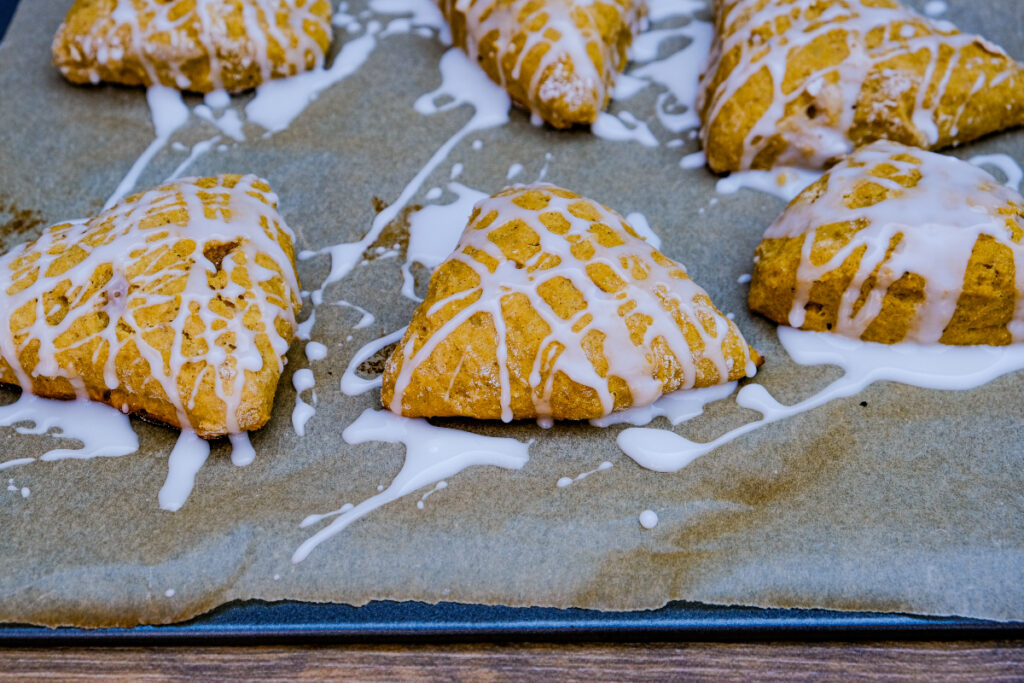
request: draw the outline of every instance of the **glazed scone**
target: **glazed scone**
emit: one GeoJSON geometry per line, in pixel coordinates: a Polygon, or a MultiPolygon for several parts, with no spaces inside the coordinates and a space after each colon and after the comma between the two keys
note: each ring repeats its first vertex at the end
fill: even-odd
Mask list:
{"type": "Polygon", "coordinates": [[[413,417],[458,416],[509,421],[524,418],[583,419],[602,417],[616,410],[649,404],[667,392],[722,383],[754,374],[761,357],[746,344],[738,328],[715,308],[706,292],[688,277],[683,266],[667,258],[641,239],[619,214],[591,200],[550,184],[511,187],[477,203],[455,252],[433,273],[426,297],[385,366],[381,403],[393,412],[413,417]]]}
{"type": "Polygon", "coordinates": [[[1024,67],[983,37],[961,33],[950,22],[925,19],[894,0],[715,0],[715,34],[707,70],[701,75],[698,101],[703,145],[710,168],[717,172],[770,168],[779,165],[824,168],[859,146],[881,138],[925,148],[936,149],[967,142],[986,134],[1024,123],[1024,67]]]}
{"type": "Polygon", "coordinates": [[[290,76],[322,65],[332,37],[330,2],[324,0],[75,0],[53,41],[53,63],[66,78],[75,83],[113,82],[128,85],[162,85],[186,91],[205,92],[220,90],[235,92],[251,88],[270,79],[290,76]]]}
{"type": "Polygon", "coordinates": [[[300,305],[292,234],[276,210],[277,198],[265,181],[253,176],[228,175],[180,180],[128,197],[93,218],[50,226],[39,239],[19,246],[0,258],[0,294],[8,321],[0,327],[0,380],[45,397],[63,399],[86,398],[211,438],[259,428],[267,421],[300,305]]]}
{"type": "Polygon", "coordinates": [[[777,322],[807,330],[832,332],[867,341],[893,343],[904,341],[958,345],[1004,345],[1024,341],[1024,198],[982,170],[958,159],[880,140],[857,151],[801,193],[767,231],[757,250],[749,295],[749,308],[777,322]]]}
{"type": "Polygon", "coordinates": [[[592,124],[607,104],[617,75],[625,67],[628,50],[647,13],[645,0],[594,0],[588,3],[569,0],[438,0],[451,29],[453,42],[481,66],[492,80],[506,89],[515,103],[557,128],[592,124]]]}

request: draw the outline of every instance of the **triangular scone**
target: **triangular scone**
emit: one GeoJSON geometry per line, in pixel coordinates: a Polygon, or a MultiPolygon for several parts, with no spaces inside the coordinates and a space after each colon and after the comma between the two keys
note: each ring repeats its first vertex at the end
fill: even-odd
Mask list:
{"type": "Polygon", "coordinates": [[[211,438],[258,428],[267,421],[300,304],[291,233],[275,208],[277,198],[265,181],[253,176],[226,176],[180,180],[131,196],[89,220],[64,223],[48,228],[41,237],[0,257],[0,300],[7,319],[0,327],[0,380],[48,398],[88,398],[211,438]]]}
{"type": "Polygon", "coordinates": [[[1024,340],[1024,197],[975,166],[953,158],[881,140],[860,149],[802,192],[769,229],[757,250],[749,297],[750,308],[781,324],[817,331],[830,331],[866,341],[1004,345],[1024,340]]]}
{"type": "Polygon", "coordinates": [[[182,0],[176,3],[165,0],[75,0],[53,41],[53,62],[67,79],[76,83],[114,82],[129,85],[162,85],[186,91],[207,92],[221,89],[234,92],[252,88],[270,79],[290,76],[322,65],[331,40],[331,6],[328,0],[182,0]]]}
{"type": "Polygon", "coordinates": [[[550,184],[512,187],[478,203],[455,251],[433,274],[427,295],[385,367],[381,402],[395,413],[411,416],[458,416],[508,420],[530,418],[589,419],[633,406],[647,405],[668,391],[723,383],[753,374],[761,358],[745,342],[738,328],[715,308],[706,292],[689,278],[683,267],[652,248],[614,210],[550,184]]]}
{"type": "Polygon", "coordinates": [[[647,12],[645,0],[594,0],[586,2],[571,0],[438,0],[451,29],[453,42],[481,65],[491,79],[505,88],[516,103],[557,128],[593,123],[607,104],[617,74],[625,67],[628,49],[647,12]]]}
{"type": "Polygon", "coordinates": [[[980,36],[960,33],[950,22],[925,19],[894,0],[715,0],[715,36],[707,69],[701,76],[698,109],[702,122],[701,136],[710,169],[718,172],[770,168],[779,164],[822,169],[863,143],[884,138],[932,150],[962,143],[989,133],[1024,123],[1024,67],[980,36]]]}

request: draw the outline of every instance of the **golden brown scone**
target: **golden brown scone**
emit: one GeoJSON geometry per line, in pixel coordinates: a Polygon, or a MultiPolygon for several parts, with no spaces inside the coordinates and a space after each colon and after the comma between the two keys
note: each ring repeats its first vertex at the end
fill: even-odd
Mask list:
{"type": "Polygon", "coordinates": [[[582,419],[601,417],[615,410],[649,404],[668,391],[719,384],[754,374],[761,357],[746,344],[738,328],[715,308],[706,292],[690,279],[684,268],[647,244],[614,210],[548,183],[509,188],[477,203],[455,252],[433,273],[427,296],[386,364],[381,402],[393,412],[410,416],[459,416],[505,420],[533,418],[582,419]]]}
{"type": "Polygon", "coordinates": [[[322,65],[331,40],[331,6],[327,0],[75,0],[53,41],[53,63],[66,78],[75,83],[113,82],[128,85],[162,85],[186,91],[207,92],[221,89],[237,93],[273,78],[287,77],[322,65]]]}
{"type": "Polygon", "coordinates": [[[894,0],[715,0],[715,34],[708,67],[701,77],[697,106],[702,121],[701,136],[710,169],[719,172],[769,168],[779,165],[824,168],[862,144],[883,138],[924,148],[937,149],[966,142],[989,133],[1024,123],[1024,67],[980,36],[961,33],[950,22],[925,19],[894,0]]]}
{"type": "Polygon", "coordinates": [[[285,353],[293,337],[299,302],[291,232],[276,211],[276,196],[265,182],[252,175],[181,179],[127,198],[91,219],[53,225],[37,240],[20,246],[0,258],[0,294],[8,323],[0,327],[0,380],[42,396],[61,399],[88,398],[211,438],[259,428],[268,420],[285,353]]]}
{"type": "Polygon", "coordinates": [[[593,123],[607,104],[616,76],[625,67],[628,50],[647,12],[645,0],[595,0],[585,3],[572,0],[439,0],[441,9],[451,28],[453,43],[478,62],[492,80],[506,89],[515,103],[557,128],[593,123]]]}
{"type": "Polygon", "coordinates": [[[1020,275],[1024,260],[1024,197],[975,166],[953,158],[881,140],[858,150],[798,196],[766,233],[757,250],[749,297],[750,308],[777,322],[808,330],[829,331],[868,341],[891,343],[906,341],[960,345],[1004,345],[1024,340],[1024,279],[1020,275]]]}

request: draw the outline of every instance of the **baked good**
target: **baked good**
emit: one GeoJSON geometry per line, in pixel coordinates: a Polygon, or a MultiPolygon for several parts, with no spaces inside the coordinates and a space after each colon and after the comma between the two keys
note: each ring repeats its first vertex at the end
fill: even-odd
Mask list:
{"type": "Polygon", "coordinates": [[[205,92],[220,90],[235,92],[251,88],[272,78],[287,77],[322,65],[332,37],[330,2],[324,0],[100,0],[75,0],[54,38],[52,49],[54,65],[73,83],[94,83],[104,81],[130,85],[162,85],[186,91],[205,92]]]}
{"type": "Polygon", "coordinates": [[[710,168],[717,172],[770,168],[779,165],[824,168],[862,144],[883,138],[924,148],[937,149],[966,142],[989,133],[1024,123],[1024,67],[981,36],[962,33],[948,22],[926,19],[893,0],[715,0],[715,35],[708,65],[700,80],[698,100],[703,145],[710,168]]]}
{"type": "Polygon", "coordinates": [[[505,88],[515,103],[557,128],[566,128],[579,124],[589,125],[606,106],[616,77],[626,64],[628,50],[647,12],[645,0],[595,0],[584,2],[569,0],[439,0],[441,9],[451,28],[453,43],[478,62],[492,80],[505,88]]]}
{"type": "Polygon", "coordinates": [[[867,341],[890,343],[905,341],[959,345],[1001,345],[1024,342],[1024,197],[979,168],[958,159],[880,140],[855,152],[802,192],[768,230],[757,249],[749,296],[750,308],[779,323],[808,330],[828,331],[867,341]]]}
{"type": "Polygon", "coordinates": [[[63,399],[87,398],[210,438],[259,428],[267,421],[300,304],[291,233],[276,210],[276,197],[266,182],[254,176],[225,175],[216,177],[183,179],[128,197],[93,218],[50,226],[37,240],[18,246],[0,258],[0,295],[8,319],[0,328],[0,380],[44,397],[63,399]]]}
{"type": "Polygon", "coordinates": [[[666,392],[727,382],[754,374],[761,357],[746,344],[738,328],[715,308],[706,292],[687,275],[685,269],[650,246],[614,210],[556,186],[540,183],[506,189],[477,203],[457,248],[432,276],[427,295],[385,366],[381,402],[395,413],[410,416],[464,416],[485,419],[586,419],[604,416],[615,410],[649,404],[666,392]]]}

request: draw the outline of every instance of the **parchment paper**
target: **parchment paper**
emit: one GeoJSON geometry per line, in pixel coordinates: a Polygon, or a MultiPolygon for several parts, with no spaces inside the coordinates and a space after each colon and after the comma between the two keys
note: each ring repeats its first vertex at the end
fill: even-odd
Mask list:
{"type": "MultiPolygon", "coordinates": [[[[469,468],[418,507],[419,494],[404,498],[359,521],[293,566],[289,556],[314,530],[298,528],[302,518],[366,499],[393,478],[402,464],[402,445],[375,443],[349,447],[340,432],[366,408],[380,407],[376,393],[346,397],[337,383],[356,348],[407,323],[416,304],[400,295],[400,259],[378,260],[328,289],[324,300],[346,299],[375,313],[374,325],[355,331],[358,314],[341,306],[320,306],[312,338],[329,345],[327,360],[308,363],[298,342],[291,350],[270,425],[252,436],[258,459],[245,469],[231,465],[227,443],[217,443],[182,511],[162,512],[156,503],[176,431],[137,422],[142,449],[131,456],[36,463],[0,472],[0,622],[102,626],[173,622],[238,599],[329,601],[356,604],[382,599],[621,609],[656,608],[675,598],[720,604],[892,611],[1011,620],[1024,618],[1024,521],[1021,372],[968,392],[932,391],[885,383],[740,438],[671,475],[646,471],[621,454],[614,441],[617,430],[562,423],[547,431],[532,425],[441,421],[437,424],[533,441],[525,469],[469,468]],[[293,432],[291,372],[309,365],[316,371],[318,406],[303,438],[293,432]],[[615,466],[562,490],[556,480],[595,468],[606,459],[615,466]],[[643,531],[637,514],[655,509],[661,523],[643,531]]],[[[526,166],[518,180],[534,180],[551,153],[547,178],[626,212],[641,211],[664,240],[663,251],[683,263],[768,360],[756,379],[786,404],[806,397],[840,375],[837,368],[801,368],[787,358],[771,324],[745,310],[746,285],[737,284],[765,227],[783,207],[783,201],[750,190],[719,197],[709,171],[679,169],[679,158],[698,149],[694,140],[677,149],[601,140],[584,131],[560,132],[534,127],[518,109],[508,125],[469,136],[430,177],[412,203],[423,204],[428,187],[445,187],[456,161],[466,166],[459,181],[490,193],[504,187],[510,163],[526,166]]],[[[383,39],[362,69],[323,93],[288,130],[263,139],[259,127],[247,127],[247,141],[200,157],[188,173],[253,172],[269,179],[302,250],[359,239],[374,217],[374,197],[390,203],[439,146],[469,119],[469,107],[425,118],[412,110],[414,99],[439,85],[438,61],[446,48],[434,38],[398,35],[383,39]]],[[[61,0],[24,0],[0,49],[0,223],[4,248],[37,234],[44,224],[95,213],[154,136],[143,90],[111,86],[73,87],[50,66],[50,41],[69,3],[61,0]]],[[[1024,57],[1024,5],[1017,0],[957,1],[945,16],[1024,57]]],[[[728,399],[678,430],[690,439],[709,440],[758,416],[728,399]]],[[[2,459],[40,454],[62,442],[0,428],[2,459]]],[[[1024,132],[1018,130],[965,147],[957,155],[1004,152],[1024,161],[1024,132]]],[[[186,154],[164,149],[142,174],[137,188],[150,187],[169,175],[186,154]]],[[[299,263],[305,286],[317,287],[330,268],[327,256],[299,263]]],[[[189,146],[217,132],[194,117],[174,138],[189,146]]],[[[657,86],[613,108],[652,113],[657,86]]],[[[1,389],[0,402],[15,401],[17,390],[1,389]]],[[[671,137],[649,117],[661,140],[671,137]]],[[[340,29],[333,49],[348,38],[340,29]]]]}

